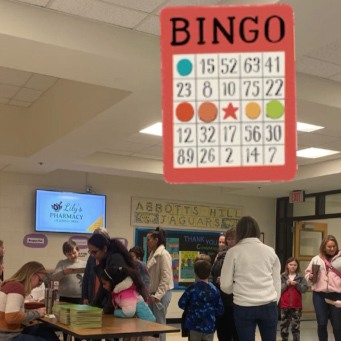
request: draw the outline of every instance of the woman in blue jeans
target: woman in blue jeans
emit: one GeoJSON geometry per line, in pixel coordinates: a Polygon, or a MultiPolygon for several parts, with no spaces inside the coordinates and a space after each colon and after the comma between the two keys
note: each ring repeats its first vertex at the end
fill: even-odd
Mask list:
{"type": "Polygon", "coordinates": [[[328,320],[330,320],[333,330],[335,340],[341,340],[341,309],[333,305],[326,302],[325,299],[329,299],[333,301],[341,300],[341,255],[336,238],[332,235],[328,235],[322,242],[320,246],[319,254],[312,259],[305,272],[306,273],[305,278],[313,282],[312,286],[313,294],[313,301],[317,322],[317,332],[319,341],[328,341],[328,332],[327,330],[328,320]],[[313,268],[318,269],[315,273],[315,277],[313,274],[313,268]]]}
{"type": "Polygon", "coordinates": [[[233,294],[233,310],[235,322],[239,340],[246,341],[255,341],[256,326],[258,325],[262,340],[271,341],[275,341],[278,316],[277,304],[280,298],[281,292],[280,262],[273,248],[263,244],[260,240],[260,231],[257,221],[251,217],[246,216],[241,218],[238,222],[236,228],[236,245],[229,250],[226,254],[222,268],[220,280],[220,287],[222,291],[228,294],[233,294]]]}

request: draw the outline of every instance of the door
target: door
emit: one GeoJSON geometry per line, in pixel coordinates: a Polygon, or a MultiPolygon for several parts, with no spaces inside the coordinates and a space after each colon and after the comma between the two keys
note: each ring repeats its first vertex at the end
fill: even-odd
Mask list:
{"type": "MultiPolygon", "coordinates": [[[[304,274],[307,267],[310,261],[314,256],[319,254],[320,245],[323,239],[327,234],[328,229],[328,225],[324,223],[306,222],[296,222],[295,225],[294,250],[294,257],[298,259],[300,263],[301,272],[304,274]]],[[[303,315],[305,316],[314,315],[314,309],[312,301],[312,293],[310,285],[312,284],[308,281],[309,288],[307,292],[302,295],[303,303],[303,315]]]]}

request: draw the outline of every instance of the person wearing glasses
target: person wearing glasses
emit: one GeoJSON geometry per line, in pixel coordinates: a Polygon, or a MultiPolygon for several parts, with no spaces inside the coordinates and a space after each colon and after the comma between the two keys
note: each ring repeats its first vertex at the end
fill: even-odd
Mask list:
{"type": "MultiPolygon", "coordinates": [[[[92,305],[93,301],[97,294],[98,290],[100,287],[100,281],[96,274],[93,270],[95,266],[100,263],[95,258],[91,256],[88,250],[89,256],[87,260],[85,270],[83,275],[82,288],[82,303],[88,305],[92,305]]],[[[94,229],[93,234],[99,234],[103,235],[106,239],[110,240],[110,237],[107,231],[104,227],[94,229]]]]}
{"type": "Polygon", "coordinates": [[[31,326],[23,327],[32,321],[45,316],[46,312],[46,308],[41,308],[24,311],[24,301],[26,296],[29,295],[32,289],[39,286],[43,283],[46,276],[46,270],[42,264],[38,262],[32,261],[25,264],[12,276],[3,282],[0,291],[0,340],[27,341],[58,341],[59,339],[54,332],[41,323],[31,326]]]}
{"type": "MultiPolygon", "coordinates": [[[[96,260],[97,265],[93,269],[93,270],[100,281],[100,275],[104,269],[116,267],[128,267],[135,269],[134,262],[126,247],[117,239],[111,239],[100,233],[95,233],[88,240],[88,251],[90,256],[96,260]]],[[[91,305],[103,308],[103,313],[112,313],[114,309],[110,296],[106,290],[101,286],[97,289],[97,293],[91,304],[91,305]]]]}

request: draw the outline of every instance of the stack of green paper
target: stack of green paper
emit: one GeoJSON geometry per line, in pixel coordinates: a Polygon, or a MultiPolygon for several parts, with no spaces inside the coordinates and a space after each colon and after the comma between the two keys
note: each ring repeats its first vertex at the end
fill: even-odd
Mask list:
{"type": "Polygon", "coordinates": [[[98,328],[102,327],[102,309],[86,305],[68,304],[60,304],[55,306],[54,307],[53,312],[57,318],[60,323],[66,324],[71,326],[75,328],[98,328]]]}
{"type": "Polygon", "coordinates": [[[54,305],[52,309],[52,313],[56,316],[57,319],[59,319],[59,315],[61,308],[61,304],[57,304],[59,305],[54,305]]]}
{"type": "Polygon", "coordinates": [[[102,328],[102,309],[86,305],[74,305],[70,307],[70,325],[75,328],[102,328]]]}
{"type": "Polygon", "coordinates": [[[56,304],[58,305],[54,305],[52,309],[53,314],[55,315],[58,321],[65,324],[69,324],[69,307],[73,305],[71,304],[56,304]]]}
{"type": "Polygon", "coordinates": [[[70,311],[68,307],[62,307],[59,313],[59,316],[58,321],[61,323],[68,325],[70,324],[70,311]]]}

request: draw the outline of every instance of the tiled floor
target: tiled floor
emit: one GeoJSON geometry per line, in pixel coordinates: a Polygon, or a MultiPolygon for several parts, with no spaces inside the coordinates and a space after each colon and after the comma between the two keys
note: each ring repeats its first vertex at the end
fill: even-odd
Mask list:
{"type": "MultiPolygon", "coordinates": [[[[301,334],[300,341],[313,341],[317,340],[316,327],[316,321],[301,321],[301,334]]],[[[167,341],[186,341],[187,339],[181,337],[181,333],[177,333],[173,333],[167,334],[167,341]]],[[[328,329],[329,337],[328,341],[334,341],[334,339],[332,331],[330,325],[328,329]]],[[[257,330],[256,337],[256,341],[262,341],[257,330]]],[[[277,340],[280,341],[281,339],[279,332],[279,329],[278,327],[277,340]]],[[[214,341],[218,340],[215,333],[215,336],[214,341]]],[[[292,340],[292,336],[290,335],[288,340],[292,340]]],[[[178,324],[177,327],[179,327],[178,324]]]]}

